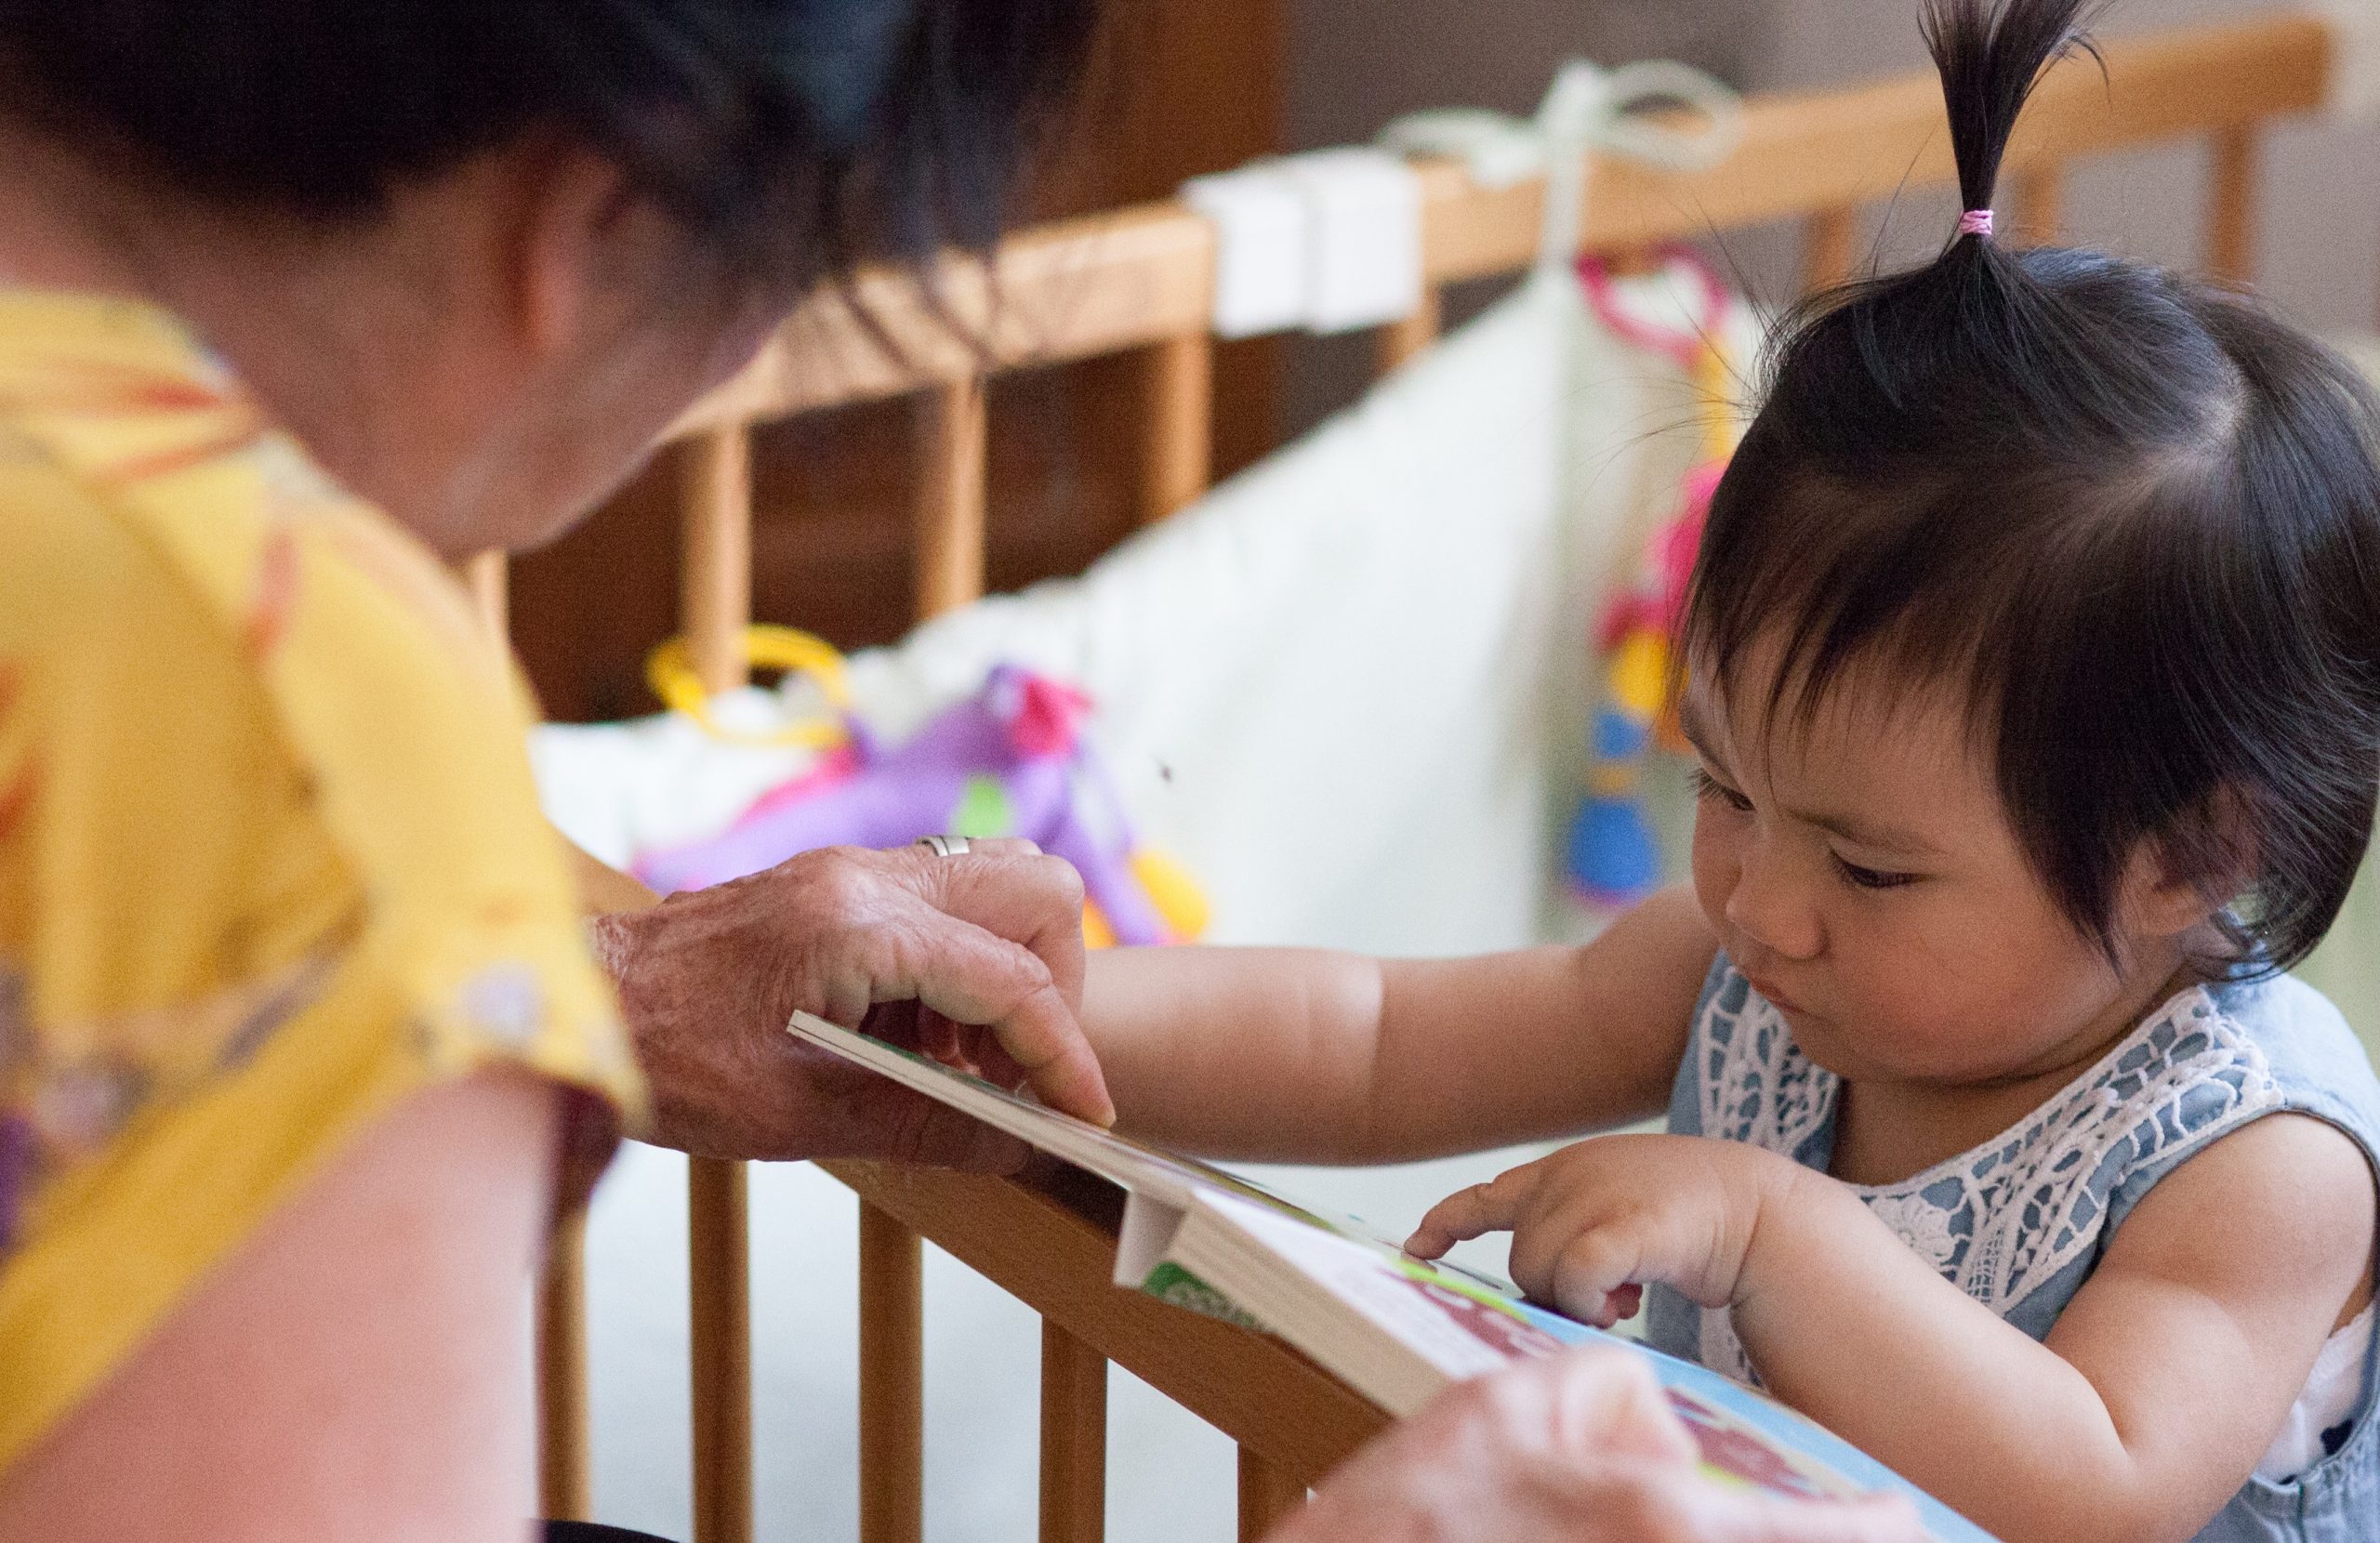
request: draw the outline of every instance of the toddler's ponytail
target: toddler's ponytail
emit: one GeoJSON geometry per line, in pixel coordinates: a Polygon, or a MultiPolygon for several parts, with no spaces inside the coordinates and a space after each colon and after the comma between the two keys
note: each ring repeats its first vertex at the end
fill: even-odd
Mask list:
{"type": "MultiPolygon", "coordinates": [[[[1990,213],[2001,162],[2021,111],[2043,69],[2074,51],[2096,52],[2081,29],[2088,13],[2097,10],[2099,0],[2008,0],[1997,8],[1973,0],[1926,0],[1919,25],[1941,80],[1963,207],[1969,215],[1990,213]]],[[[1990,232],[1963,229],[1956,246],[1971,235],[1979,246],[1990,232]]]]}

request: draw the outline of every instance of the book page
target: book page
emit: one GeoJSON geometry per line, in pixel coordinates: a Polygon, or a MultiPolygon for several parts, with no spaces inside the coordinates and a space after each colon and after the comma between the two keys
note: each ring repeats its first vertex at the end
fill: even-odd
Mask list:
{"type": "MultiPolygon", "coordinates": [[[[1402,1241],[1386,1237],[1358,1220],[1316,1207],[1199,1160],[1145,1143],[1047,1107],[1023,1093],[1014,1092],[923,1056],[799,1011],[787,1025],[791,1035],[963,1111],[1055,1156],[1107,1179],[1133,1194],[1148,1194],[1180,1209],[1199,1193],[1225,1193],[1395,1256],[1402,1241]]],[[[1482,1284],[1509,1291],[1503,1283],[1480,1275],[1482,1284]]]]}
{"type": "Polygon", "coordinates": [[[1703,1468],[1714,1479],[1791,1497],[1840,1497],[1875,1490],[1896,1491],[1914,1499],[1930,1532],[1944,1543],[1991,1543],[1989,1535],[1830,1431],[1752,1389],[1629,1339],[1576,1323],[1518,1297],[1408,1257],[1385,1261],[1359,1246],[1226,1196],[1211,1196],[1198,1203],[1301,1271],[1452,1378],[1479,1374],[1521,1357],[1554,1352],[1567,1345],[1600,1343],[1649,1361],[1673,1409],[1696,1442],[1703,1468]]]}

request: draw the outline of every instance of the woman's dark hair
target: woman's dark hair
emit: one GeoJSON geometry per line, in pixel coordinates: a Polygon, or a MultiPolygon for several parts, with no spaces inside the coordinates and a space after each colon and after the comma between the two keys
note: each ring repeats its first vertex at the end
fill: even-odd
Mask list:
{"type": "Polygon", "coordinates": [[[945,244],[981,248],[997,237],[1038,123],[1073,84],[1085,60],[1097,0],[0,0],[0,81],[41,125],[122,156],[172,187],[214,201],[324,219],[369,215],[396,183],[438,173],[524,133],[546,131],[580,142],[618,164],[638,190],[683,223],[733,272],[806,283],[875,257],[918,261],[945,244]]]}
{"type": "MultiPolygon", "coordinates": [[[[1684,653],[1729,693],[1766,692],[1757,709],[1805,721],[1853,666],[1956,694],[2030,862],[2073,926],[2115,957],[2113,906],[2126,866],[2144,851],[2221,903],[2236,969],[2284,969],[2312,950],[2334,918],[2372,833],[2380,757],[2380,453],[2373,397],[2348,365],[2240,295],[2093,251],[2014,247],[1963,232],[1930,264],[1818,296],[1786,320],[1765,362],[1761,406],[1713,498],[1690,587],[1684,653]],[[1774,677],[1745,679],[1753,649],[1774,677]]],[[[2078,46],[2082,0],[1929,0],[1922,22],[1943,82],[1964,206],[1989,209],[2003,149],[2038,73],[2078,46]]]]}

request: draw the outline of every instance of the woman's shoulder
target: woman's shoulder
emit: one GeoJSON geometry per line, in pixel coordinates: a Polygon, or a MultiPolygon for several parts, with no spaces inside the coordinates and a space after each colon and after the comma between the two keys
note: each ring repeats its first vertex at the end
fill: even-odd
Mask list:
{"type": "MultiPolygon", "coordinates": [[[[299,778],[273,723],[269,696],[235,631],[154,546],[120,520],[85,485],[40,461],[18,456],[0,428],[0,869],[113,863],[148,877],[160,905],[196,898],[174,892],[183,878],[213,883],[220,875],[201,873],[243,848],[265,845],[275,802],[291,797],[299,778]]],[[[102,876],[47,873],[45,882],[72,883],[79,893],[102,876]]],[[[20,871],[17,892],[35,896],[44,886],[20,871]]]]}
{"type": "Polygon", "coordinates": [[[189,651],[247,683],[283,720],[300,758],[334,748],[300,720],[330,717],[316,698],[362,695],[385,720],[418,706],[434,718],[474,718],[509,749],[528,703],[517,678],[439,561],[392,521],[345,493],[267,415],[235,377],[168,314],[126,299],[0,289],[0,642],[65,664],[139,653],[152,673],[172,674],[175,655],[189,651]]]}
{"type": "Polygon", "coordinates": [[[158,549],[110,512],[99,491],[46,460],[0,423],[0,657],[9,658],[20,675],[32,668],[64,670],[107,655],[162,649],[158,662],[168,666],[182,653],[195,653],[201,661],[230,657],[232,640],[217,617],[158,549]]]}
{"type": "MultiPolygon", "coordinates": [[[[608,1042],[609,1003],[579,938],[575,891],[559,841],[542,817],[525,753],[530,698],[512,661],[436,557],[394,521],[341,489],[175,319],[152,308],[101,297],[0,291],[0,658],[21,684],[0,734],[24,770],[24,811],[60,837],[0,851],[21,867],[32,850],[74,859],[76,873],[46,871],[12,887],[48,929],[100,893],[178,921],[160,935],[205,935],[235,890],[286,915],[295,863],[338,868],[392,996],[458,1063],[491,1016],[515,1027],[550,1020],[565,1040],[608,1042]]],[[[94,956],[137,941],[104,932],[94,956]]]]}
{"type": "Polygon", "coordinates": [[[63,375],[48,370],[0,296],[0,1339],[28,1351],[0,1361],[0,1466],[51,1427],[307,1178],[406,1093],[503,1062],[633,1109],[639,1087],[606,991],[587,955],[561,847],[540,815],[523,749],[524,697],[506,657],[432,556],[310,468],[294,445],[244,415],[237,394],[145,334],[49,332],[82,348],[63,375]]]}

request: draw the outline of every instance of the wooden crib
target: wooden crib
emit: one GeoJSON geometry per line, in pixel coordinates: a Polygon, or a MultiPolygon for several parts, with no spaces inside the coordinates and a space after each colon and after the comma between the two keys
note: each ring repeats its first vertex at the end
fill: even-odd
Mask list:
{"type": "MultiPolygon", "coordinates": [[[[750,589],[750,434],[754,425],[831,405],[907,394],[917,401],[913,506],[919,616],[963,605],[983,592],[986,371],[1108,355],[1138,356],[1146,392],[1137,503],[1144,521],[1160,520],[1201,493],[1210,468],[1210,307],[1217,242],[1207,221],[1176,204],[1157,203],[1025,231],[1003,244],[990,270],[954,261],[942,275],[947,305],[983,341],[964,345],[930,317],[903,280],[870,274],[858,288],[902,350],[896,363],[839,305],[822,301],[797,314],[746,372],[695,407],[672,432],[682,474],[683,629],[701,677],[713,691],[739,684],[750,589]]],[[[863,1543],[914,1543],[922,1530],[920,1239],[928,1239],[1032,1306],[1043,1318],[1039,1532],[1045,1543],[1095,1543],[1104,1530],[1105,1361],[1116,1361],[1238,1443],[1240,1536],[1256,1537],[1385,1417],[1280,1342],[1111,1287],[1114,1199],[947,1173],[833,1162],[825,1167],[860,1196],[860,1522],[863,1543]]],[[[2322,104],[2332,46],[2322,22],[2282,17],[2110,43],[2104,81],[2087,61],[2061,64],[2041,88],[2008,154],[2003,179],[2018,240],[2055,235],[2067,167],[2090,154],[2192,137],[2212,141],[2203,267],[2225,279],[2250,279],[2261,137],[2269,121],[2322,104]]],[[[1592,165],[1581,249],[1622,256],[1668,241],[1792,218],[1804,222],[1804,279],[1814,286],[1847,276],[1858,258],[1861,211],[1897,191],[1953,180],[1937,86],[1927,74],[1832,91],[1752,99],[1740,148],[1715,169],[1669,174],[1614,160],[1592,165]]],[[[743,1543],[751,1536],[751,1401],[744,1167],[695,1158],[690,1170],[694,1543],[743,1543]]],[[[1388,371],[1428,347],[1440,326],[1437,295],[1447,284],[1525,269],[1537,246],[1542,184],[1481,189],[1453,162],[1422,165],[1425,304],[1377,335],[1378,367],[1388,371]]],[[[585,1517],[588,1493],[580,1240],[561,1237],[539,1300],[545,1514],[585,1517]]],[[[501,560],[481,559],[471,577],[499,626],[506,587],[501,560]]]]}

